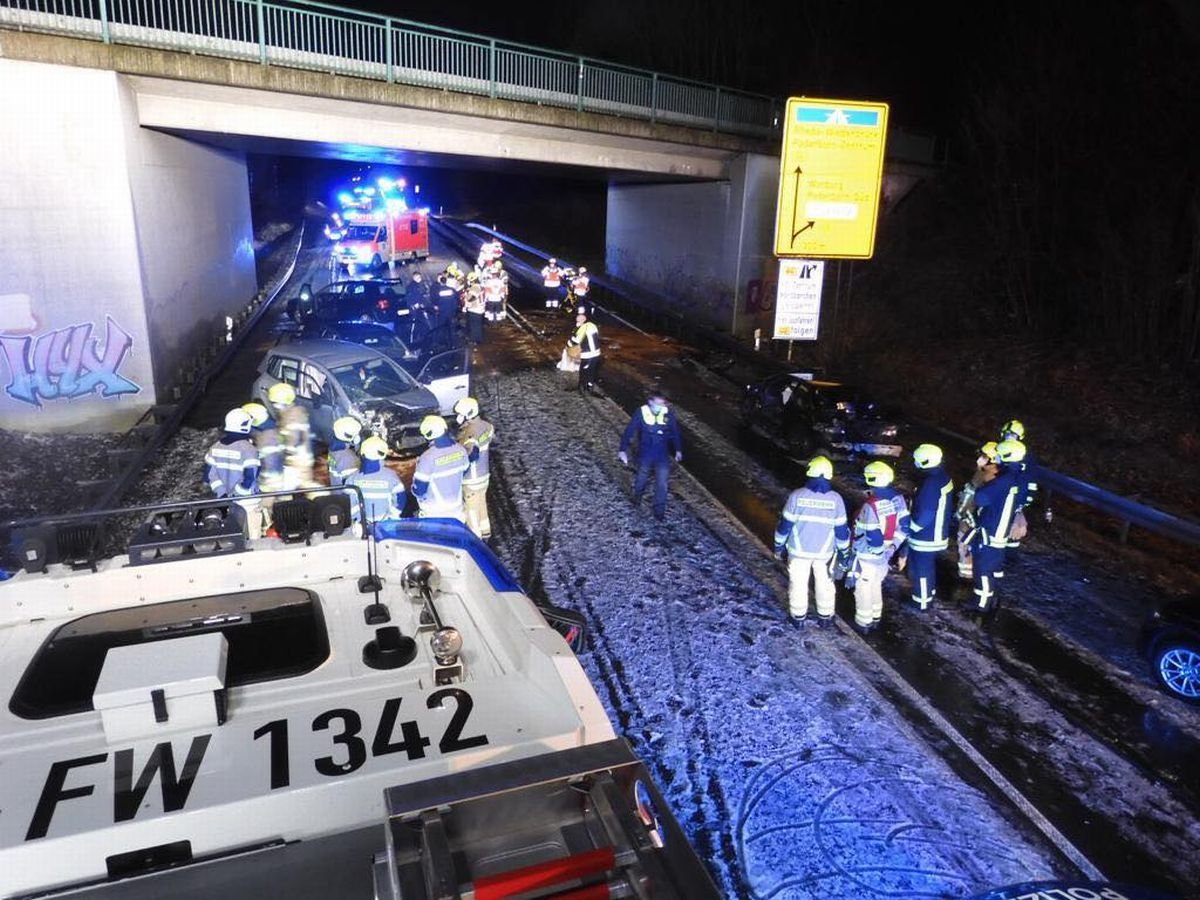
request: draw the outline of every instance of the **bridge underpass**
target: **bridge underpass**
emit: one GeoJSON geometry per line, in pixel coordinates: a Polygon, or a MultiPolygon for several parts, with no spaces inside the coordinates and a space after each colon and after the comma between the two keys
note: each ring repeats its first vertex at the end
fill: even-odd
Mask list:
{"type": "MultiPolygon", "coordinates": [[[[0,426],[30,431],[121,430],[167,396],[183,368],[255,292],[246,154],[309,156],[414,167],[431,166],[593,179],[607,191],[604,265],[611,274],[673,297],[718,328],[737,334],[768,324],[746,301],[774,277],[771,244],[778,163],[769,143],[750,138],[538,106],[384,85],[405,92],[400,103],[338,75],[278,70],[171,52],[117,48],[73,39],[0,31],[0,83],[17,88],[0,94],[5,119],[26,124],[1,136],[9,212],[0,228],[5,264],[0,313],[10,388],[0,402],[0,426]],[[37,57],[70,60],[71,66],[30,61],[37,57]]],[[[896,167],[885,192],[896,196],[919,176],[896,167]]]]}

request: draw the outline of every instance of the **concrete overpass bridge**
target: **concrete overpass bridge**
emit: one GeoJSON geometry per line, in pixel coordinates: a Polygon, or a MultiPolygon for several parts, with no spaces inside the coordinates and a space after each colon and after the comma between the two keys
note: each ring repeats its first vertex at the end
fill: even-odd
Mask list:
{"type": "MultiPolygon", "coordinates": [[[[486,38],[302,2],[251,0],[173,0],[153,5],[117,0],[0,0],[0,114],[11,126],[0,132],[0,261],[0,426],[25,430],[121,429],[166,393],[178,370],[256,290],[245,157],[248,152],[367,160],[400,165],[528,169],[596,178],[608,184],[606,267],[613,275],[653,288],[688,286],[682,299],[712,323],[738,334],[760,323],[746,299],[773,274],[772,233],[777,177],[779,103],[768,98],[486,38]]],[[[898,196],[920,177],[921,167],[892,161],[884,194],[898,196]]]]}

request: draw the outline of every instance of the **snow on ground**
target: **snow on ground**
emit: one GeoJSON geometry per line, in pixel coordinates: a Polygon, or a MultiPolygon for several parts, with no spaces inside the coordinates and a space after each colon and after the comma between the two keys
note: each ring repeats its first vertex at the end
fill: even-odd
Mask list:
{"type": "Polygon", "coordinates": [[[550,600],[585,612],[593,626],[592,647],[582,658],[620,730],[652,767],[682,824],[726,895],[733,897],[967,896],[996,885],[1066,873],[1051,851],[1018,819],[956,776],[864,679],[839,648],[850,637],[834,630],[800,634],[784,625],[777,583],[765,584],[748,537],[745,554],[735,552],[737,527],[692,484],[687,505],[674,496],[663,524],[651,519],[647,501],[636,511],[627,498],[629,477],[614,459],[623,413],[610,402],[566,391],[558,373],[534,370],[485,382],[480,398],[497,429],[495,491],[509,494],[518,523],[497,542],[516,572],[532,547],[541,554],[536,573],[550,600]]]}

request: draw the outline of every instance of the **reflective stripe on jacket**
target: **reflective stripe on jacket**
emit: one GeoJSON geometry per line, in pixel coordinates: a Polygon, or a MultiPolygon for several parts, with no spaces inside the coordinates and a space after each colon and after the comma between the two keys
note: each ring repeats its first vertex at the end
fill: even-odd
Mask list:
{"type": "Polygon", "coordinates": [[[581,359],[588,359],[597,358],[601,355],[598,326],[588,320],[578,327],[569,342],[569,344],[581,347],[581,359]]]}
{"type": "MultiPolygon", "coordinates": [[[[377,471],[370,473],[356,472],[346,478],[344,484],[357,486],[362,492],[368,520],[373,523],[386,519],[400,518],[403,512],[405,489],[403,483],[397,474],[389,468],[382,467],[377,471]]],[[[350,497],[352,522],[362,522],[357,492],[350,491],[350,497]]]]}
{"type": "Polygon", "coordinates": [[[472,448],[478,448],[478,455],[474,462],[468,462],[468,467],[462,484],[477,487],[486,486],[490,481],[489,448],[494,436],[494,426],[477,417],[463,424],[456,439],[469,453],[472,448]]]}
{"type": "Polygon", "coordinates": [[[849,545],[849,532],[844,501],[838,493],[832,490],[826,480],[814,478],[805,487],[793,491],[786,502],[775,535],[776,546],[786,545],[789,556],[794,559],[814,559],[827,560],[836,549],[847,549],[849,545]]]}
{"type": "Polygon", "coordinates": [[[938,466],[929,470],[914,498],[911,516],[909,544],[913,550],[935,552],[947,549],[949,543],[950,523],[950,501],[954,485],[943,467],[938,466]]]}
{"type": "Polygon", "coordinates": [[[213,493],[218,497],[227,497],[233,495],[236,487],[241,484],[248,469],[259,470],[260,462],[257,450],[247,437],[228,444],[219,442],[213,445],[206,454],[205,459],[207,465],[206,479],[213,493]]]}
{"type": "Polygon", "coordinates": [[[414,487],[423,515],[457,515],[462,509],[462,483],[469,464],[467,450],[457,443],[452,442],[447,445],[433,444],[419,457],[413,477],[414,487]],[[419,491],[418,484],[423,486],[419,491]]]}

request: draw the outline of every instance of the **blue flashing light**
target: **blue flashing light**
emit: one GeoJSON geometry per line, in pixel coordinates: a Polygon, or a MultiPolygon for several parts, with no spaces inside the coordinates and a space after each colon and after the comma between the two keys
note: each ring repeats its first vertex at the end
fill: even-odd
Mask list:
{"type": "Polygon", "coordinates": [[[420,186],[419,184],[414,186],[414,194],[419,194],[420,192],[420,186]]]}
{"type": "Polygon", "coordinates": [[[407,184],[406,180],[404,178],[400,178],[396,183],[398,188],[402,190],[406,188],[407,184]]]}
{"type": "Polygon", "coordinates": [[[376,193],[376,188],[369,186],[364,188],[363,189],[362,193],[369,197],[373,197],[376,193]]]}
{"type": "Polygon", "coordinates": [[[377,181],[377,185],[382,192],[386,193],[391,191],[396,184],[389,178],[381,177],[377,181]]]}
{"type": "Polygon", "coordinates": [[[408,208],[402,199],[392,198],[388,198],[386,202],[386,207],[389,212],[403,212],[408,208]]]}
{"type": "Polygon", "coordinates": [[[495,555],[492,550],[472,533],[465,525],[454,519],[426,519],[387,520],[374,525],[375,540],[397,539],[466,550],[494,589],[500,592],[523,592],[519,584],[495,555]]]}
{"type": "Polygon", "coordinates": [[[338,193],[338,202],[343,206],[347,206],[352,204],[355,202],[353,196],[348,192],[342,192],[338,193]]]}

